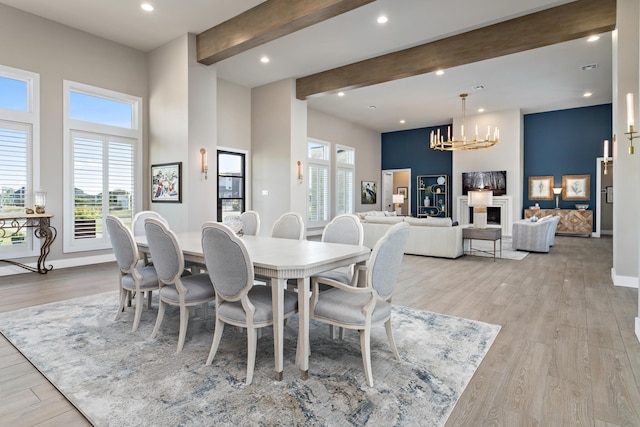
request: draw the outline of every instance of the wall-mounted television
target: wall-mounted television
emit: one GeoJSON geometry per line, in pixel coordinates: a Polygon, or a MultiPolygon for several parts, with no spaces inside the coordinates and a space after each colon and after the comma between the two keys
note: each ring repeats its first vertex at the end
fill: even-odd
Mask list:
{"type": "Polygon", "coordinates": [[[492,190],[494,196],[498,196],[505,195],[507,190],[506,186],[507,182],[506,177],[506,171],[491,171],[487,172],[462,172],[462,194],[467,195],[469,191],[484,189],[485,190],[492,190]]]}

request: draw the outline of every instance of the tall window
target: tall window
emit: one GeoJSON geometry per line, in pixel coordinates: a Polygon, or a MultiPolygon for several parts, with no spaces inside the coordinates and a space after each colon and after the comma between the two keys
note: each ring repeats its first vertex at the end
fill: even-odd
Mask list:
{"type": "Polygon", "coordinates": [[[217,204],[217,221],[223,221],[228,215],[238,215],[246,210],[245,196],[246,192],[245,157],[245,153],[218,150],[217,155],[217,177],[218,181],[217,204]]]}
{"type": "Polygon", "coordinates": [[[316,140],[308,140],[308,147],[308,226],[317,226],[322,225],[330,220],[329,176],[330,172],[330,146],[328,143],[316,140]]]}
{"type": "Polygon", "coordinates": [[[336,153],[336,215],[354,212],[354,186],[355,164],[355,149],[343,146],[336,146],[336,153]]]}
{"type": "MultiPolygon", "coordinates": [[[[10,67],[0,66],[0,213],[23,213],[26,206],[33,208],[33,192],[39,189],[39,75],[10,67]]],[[[34,240],[30,229],[6,229],[4,236],[0,236],[0,258],[16,258],[35,255],[37,250],[34,246],[34,240]]]]}
{"type": "Polygon", "coordinates": [[[141,98],[82,84],[64,81],[65,179],[64,232],[64,251],[69,252],[107,248],[108,244],[104,223],[108,214],[115,214],[129,226],[141,193],[141,170],[139,166],[142,149],[141,112],[141,98]]]}

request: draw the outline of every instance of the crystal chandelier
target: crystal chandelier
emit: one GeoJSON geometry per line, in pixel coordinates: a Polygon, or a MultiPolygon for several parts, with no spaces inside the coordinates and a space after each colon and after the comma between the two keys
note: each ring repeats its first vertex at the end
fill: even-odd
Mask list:
{"type": "Polygon", "coordinates": [[[468,94],[464,93],[460,95],[462,102],[462,119],[461,134],[459,139],[452,139],[451,134],[451,127],[448,127],[446,141],[438,128],[437,132],[432,131],[430,135],[430,148],[436,150],[445,151],[468,150],[472,150],[491,147],[497,144],[499,140],[499,130],[496,126],[491,136],[491,126],[487,126],[487,132],[484,138],[478,136],[478,126],[475,127],[475,136],[469,139],[465,134],[465,117],[466,113],[465,106],[466,98],[468,94]]]}

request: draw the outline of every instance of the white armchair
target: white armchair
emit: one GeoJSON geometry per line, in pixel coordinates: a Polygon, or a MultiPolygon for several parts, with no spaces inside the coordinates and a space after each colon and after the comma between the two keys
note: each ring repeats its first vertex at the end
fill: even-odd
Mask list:
{"type": "Polygon", "coordinates": [[[549,252],[550,246],[553,246],[556,229],[560,218],[556,216],[549,216],[543,218],[536,222],[533,222],[528,219],[519,221],[513,224],[512,235],[512,247],[516,250],[522,250],[532,252],[549,252]]]}

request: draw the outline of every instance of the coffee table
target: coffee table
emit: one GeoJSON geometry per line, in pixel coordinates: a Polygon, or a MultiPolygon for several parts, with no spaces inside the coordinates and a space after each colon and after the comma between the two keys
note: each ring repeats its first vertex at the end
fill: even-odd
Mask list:
{"type": "Polygon", "coordinates": [[[471,226],[463,228],[463,249],[464,247],[464,240],[469,240],[469,251],[470,256],[474,252],[481,252],[491,254],[493,254],[494,263],[496,258],[496,241],[500,240],[500,259],[502,256],[502,228],[500,227],[475,228],[471,226]],[[478,240],[493,241],[493,252],[486,251],[472,248],[472,240],[478,240]]]}

